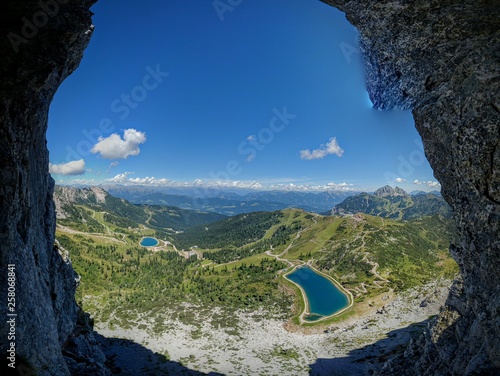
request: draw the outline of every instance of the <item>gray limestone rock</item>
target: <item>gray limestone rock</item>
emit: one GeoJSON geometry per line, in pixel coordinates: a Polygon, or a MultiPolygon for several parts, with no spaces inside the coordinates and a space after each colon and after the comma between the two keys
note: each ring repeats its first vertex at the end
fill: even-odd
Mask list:
{"type": "MultiPolygon", "coordinates": [[[[16,330],[15,335],[16,365],[21,374],[52,375],[73,375],[80,366],[96,370],[93,374],[110,374],[103,366],[103,356],[99,349],[91,346],[92,338],[81,334],[83,328],[92,333],[89,324],[81,320],[82,313],[76,304],[74,296],[77,276],[70,263],[54,245],[55,225],[55,214],[52,196],[54,183],[48,172],[48,156],[45,134],[47,128],[48,108],[54,94],[60,84],[79,64],[90,37],[86,32],[91,24],[91,13],[89,9],[95,0],[65,1],[5,1],[1,3],[0,20],[0,48],[2,55],[0,62],[0,171],[0,254],[2,297],[0,316],[6,318],[7,265],[15,264],[16,282],[16,330]],[[69,343],[77,343],[80,355],[79,361],[69,363],[63,353],[69,343]],[[86,360],[96,358],[94,364],[86,360]]],[[[2,355],[8,351],[7,332],[9,328],[2,318],[0,347],[2,355]]]]}
{"type": "Polygon", "coordinates": [[[444,310],[418,344],[413,343],[404,356],[390,362],[380,374],[451,375],[495,374],[500,371],[500,286],[498,278],[500,274],[500,147],[500,3],[495,0],[438,0],[416,1],[402,0],[390,1],[322,0],[345,12],[347,19],[360,31],[360,44],[366,70],[368,92],[375,107],[381,109],[412,109],[417,129],[422,137],[426,155],[442,188],[442,195],[453,209],[460,236],[459,241],[451,246],[452,254],[459,264],[463,280],[460,291],[452,291],[444,310]]]}

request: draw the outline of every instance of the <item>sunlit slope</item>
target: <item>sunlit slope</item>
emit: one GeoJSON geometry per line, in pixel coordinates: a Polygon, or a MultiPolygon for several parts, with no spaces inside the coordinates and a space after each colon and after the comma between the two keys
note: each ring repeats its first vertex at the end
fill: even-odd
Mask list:
{"type": "Polygon", "coordinates": [[[98,187],[86,188],[79,188],[56,186],[54,194],[58,223],[85,232],[99,232],[109,227],[124,228],[137,228],[141,226],[145,226],[160,231],[171,229],[179,231],[197,225],[210,223],[227,217],[220,214],[203,212],[195,210],[188,210],[170,206],[150,205],[134,205],[126,200],[115,197],[98,187]]]}
{"type": "Polygon", "coordinates": [[[398,221],[362,214],[351,216],[320,216],[294,209],[288,209],[273,213],[256,213],[252,216],[239,216],[214,223],[205,227],[194,227],[181,234],[173,235],[173,242],[188,248],[193,246],[207,250],[203,256],[217,262],[229,262],[267,251],[292,261],[296,260],[309,261],[319,268],[333,275],[349,287],[355,288],[360,285],[389,286],[396,288],[407,288],[444,274],[455,273],[455,266],[449,255],[448,248],[453,236],[453,227],[450,220],[440,215],[429,216],[407,221],[398,221]],[[263,232],[263,224],[268,225],[268,230],[263,232]],[[250,235],[262,234],[261,239],[250,235]],[[244,240],[245,245],[233,239],[244,240]]]}
{"type": "MultiPolygon", "coordinates": [[[[99,320],[113,320],[120,325],[133,325],[131,320],[142,312],[160,312],[162,306],[178,307],[178,318],[189,321],[191,316],[180,303],[195,304],[208,310],[218,306],[229,312],[236,309],[263,309],[276,317],[291,317],[292,303],[297,297],[281,275],[291,267],[307,263],[336,279],[353,294],[357,302],[393,291],[397,292],[444,276],[452,277],[458,269],[448,253],[448,246],[454,234],[450,219],[437,215],[406,221],[397,221],[363,214],[340,216],[323,216],[296,209],[244,214],[184,229],[184,232],[176,232],[160,226],[158,220],[152,221],[163,211],[176,219],[176,208],[161,207],[157,209],[133,205],[123,200],[89,194],[90,198],[62,206],[67,217],[58,219],[57,239],[70,254],[75,269],[81,277],[78,296],[85,308],[99,320]],[[159,246],[148,249],[138,246],[141,236],[156,236],[160,241],[159,246]]],[[[227,325],[229,316],[220,319],[227,325]]]]}

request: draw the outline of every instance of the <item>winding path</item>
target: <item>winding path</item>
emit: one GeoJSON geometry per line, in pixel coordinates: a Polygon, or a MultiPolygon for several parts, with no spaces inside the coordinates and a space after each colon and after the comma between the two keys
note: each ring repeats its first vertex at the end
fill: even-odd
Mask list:
{"type": "Polygon", "coordinates": [[[73,229],[63,225],[59,224],[57,224],[57,228],[63,232],[65,232],[71,234],[82,235],[96,237],[109,240],[116,242],[127,244],[124,240],[120,240],[115,238],[116,237],[107,236],[103,234],[99,233],[91,233],[79,231],[73,229]]]}

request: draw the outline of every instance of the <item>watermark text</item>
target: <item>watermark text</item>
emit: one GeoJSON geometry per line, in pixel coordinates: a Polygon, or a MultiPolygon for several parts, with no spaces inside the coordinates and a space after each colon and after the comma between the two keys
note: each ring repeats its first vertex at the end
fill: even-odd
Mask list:
{"type": "Polygon", "coordinates": [[[8,274],[7,277],[8,284],[7,295],[7,320],[8,334],[7,332],[8,349],[7,354],[8,366],[12,368],[16,368],[16,320],[17,316],[16,309],[16,269],[14,264],[8,264],[7,269],[8,274]]]}
{"type": "MultiPolygon", "coordinates": [[[[142,79],[140,84],[135,86],[128,92],[121,95],[111,102],[110,107],[110,111],[117,115],[118,119],[123,121],[130,115],[131,111],[139,107],[140,103],[146,100],[148,93],[156,89],[170,73],[162,71],[158,63],[154,68],[148,65],[145,69],[146,73],[142,79]]],[[[82,131],[83,138],[74,148],[68,145],[66,147],[66,163],[74,160],[78,160],[90,155],[93,147],[101,138],[110,134],[115,130],[116,126],[112,119],[108,117],[104,117],[99,122],[98,126],[90,130],[84,129],[82,131]]]]}
{"type": "Polygon", "coordinates": [[[237,6],[241,5],[241,3],[245,0],[214,0],[212,4],[221,22],[223,22],[225,18],[224,14],[228,12],[233,12],[237,6]]]}

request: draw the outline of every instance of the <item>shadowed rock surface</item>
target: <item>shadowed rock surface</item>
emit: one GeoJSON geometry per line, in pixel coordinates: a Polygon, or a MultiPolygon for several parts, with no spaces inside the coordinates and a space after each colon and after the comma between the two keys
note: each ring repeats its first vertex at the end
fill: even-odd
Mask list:
{"type": "Polygon", "coordinates": [[[500,370],[500,301],[498,276],[500,272],[500,144],[500,4],[497,0],[369,1],[346,1],[322,0],[345,12],[347,19],[360,31],[360,46],[366,70],[368,92],[375,107],[381,109],[412,109],[417,129],[422,137],[426,155],[442,188],[442,194],[453,210],[460,234],[459,243],[451,245],[451,251],[460,268],[462,276],[456,283],[441,314],[419,341],[411,344],[404,354],[388,362],[380,374],[448,375],[497,374],[500,370]]]}
{"type": "Polygon", "coordinates": [[[87,315],[77,307],[74,296],[78,278],[63,250],[54,246],[56,220],[52,195],[54,183],[48,172],[48,152],[46,146],[46,133],[49,104],[62,81],[78,67],[91,35],[91,13],[88,9],[96,0],[46,1],[47,7],[42,7],[38,1],[3,1],[0,12],[0,49],[2,57],[0,61],[0,180],[0,248],[0,283],[2,290],[0,347],[2,355],[7,352],[6,302],[7,264],[14,264],[16,271],[16,363],[18,374],[55,375],[80,374],[106,375],[110,373],[104,366],[105,357],[97,345],[87,315]]]}

